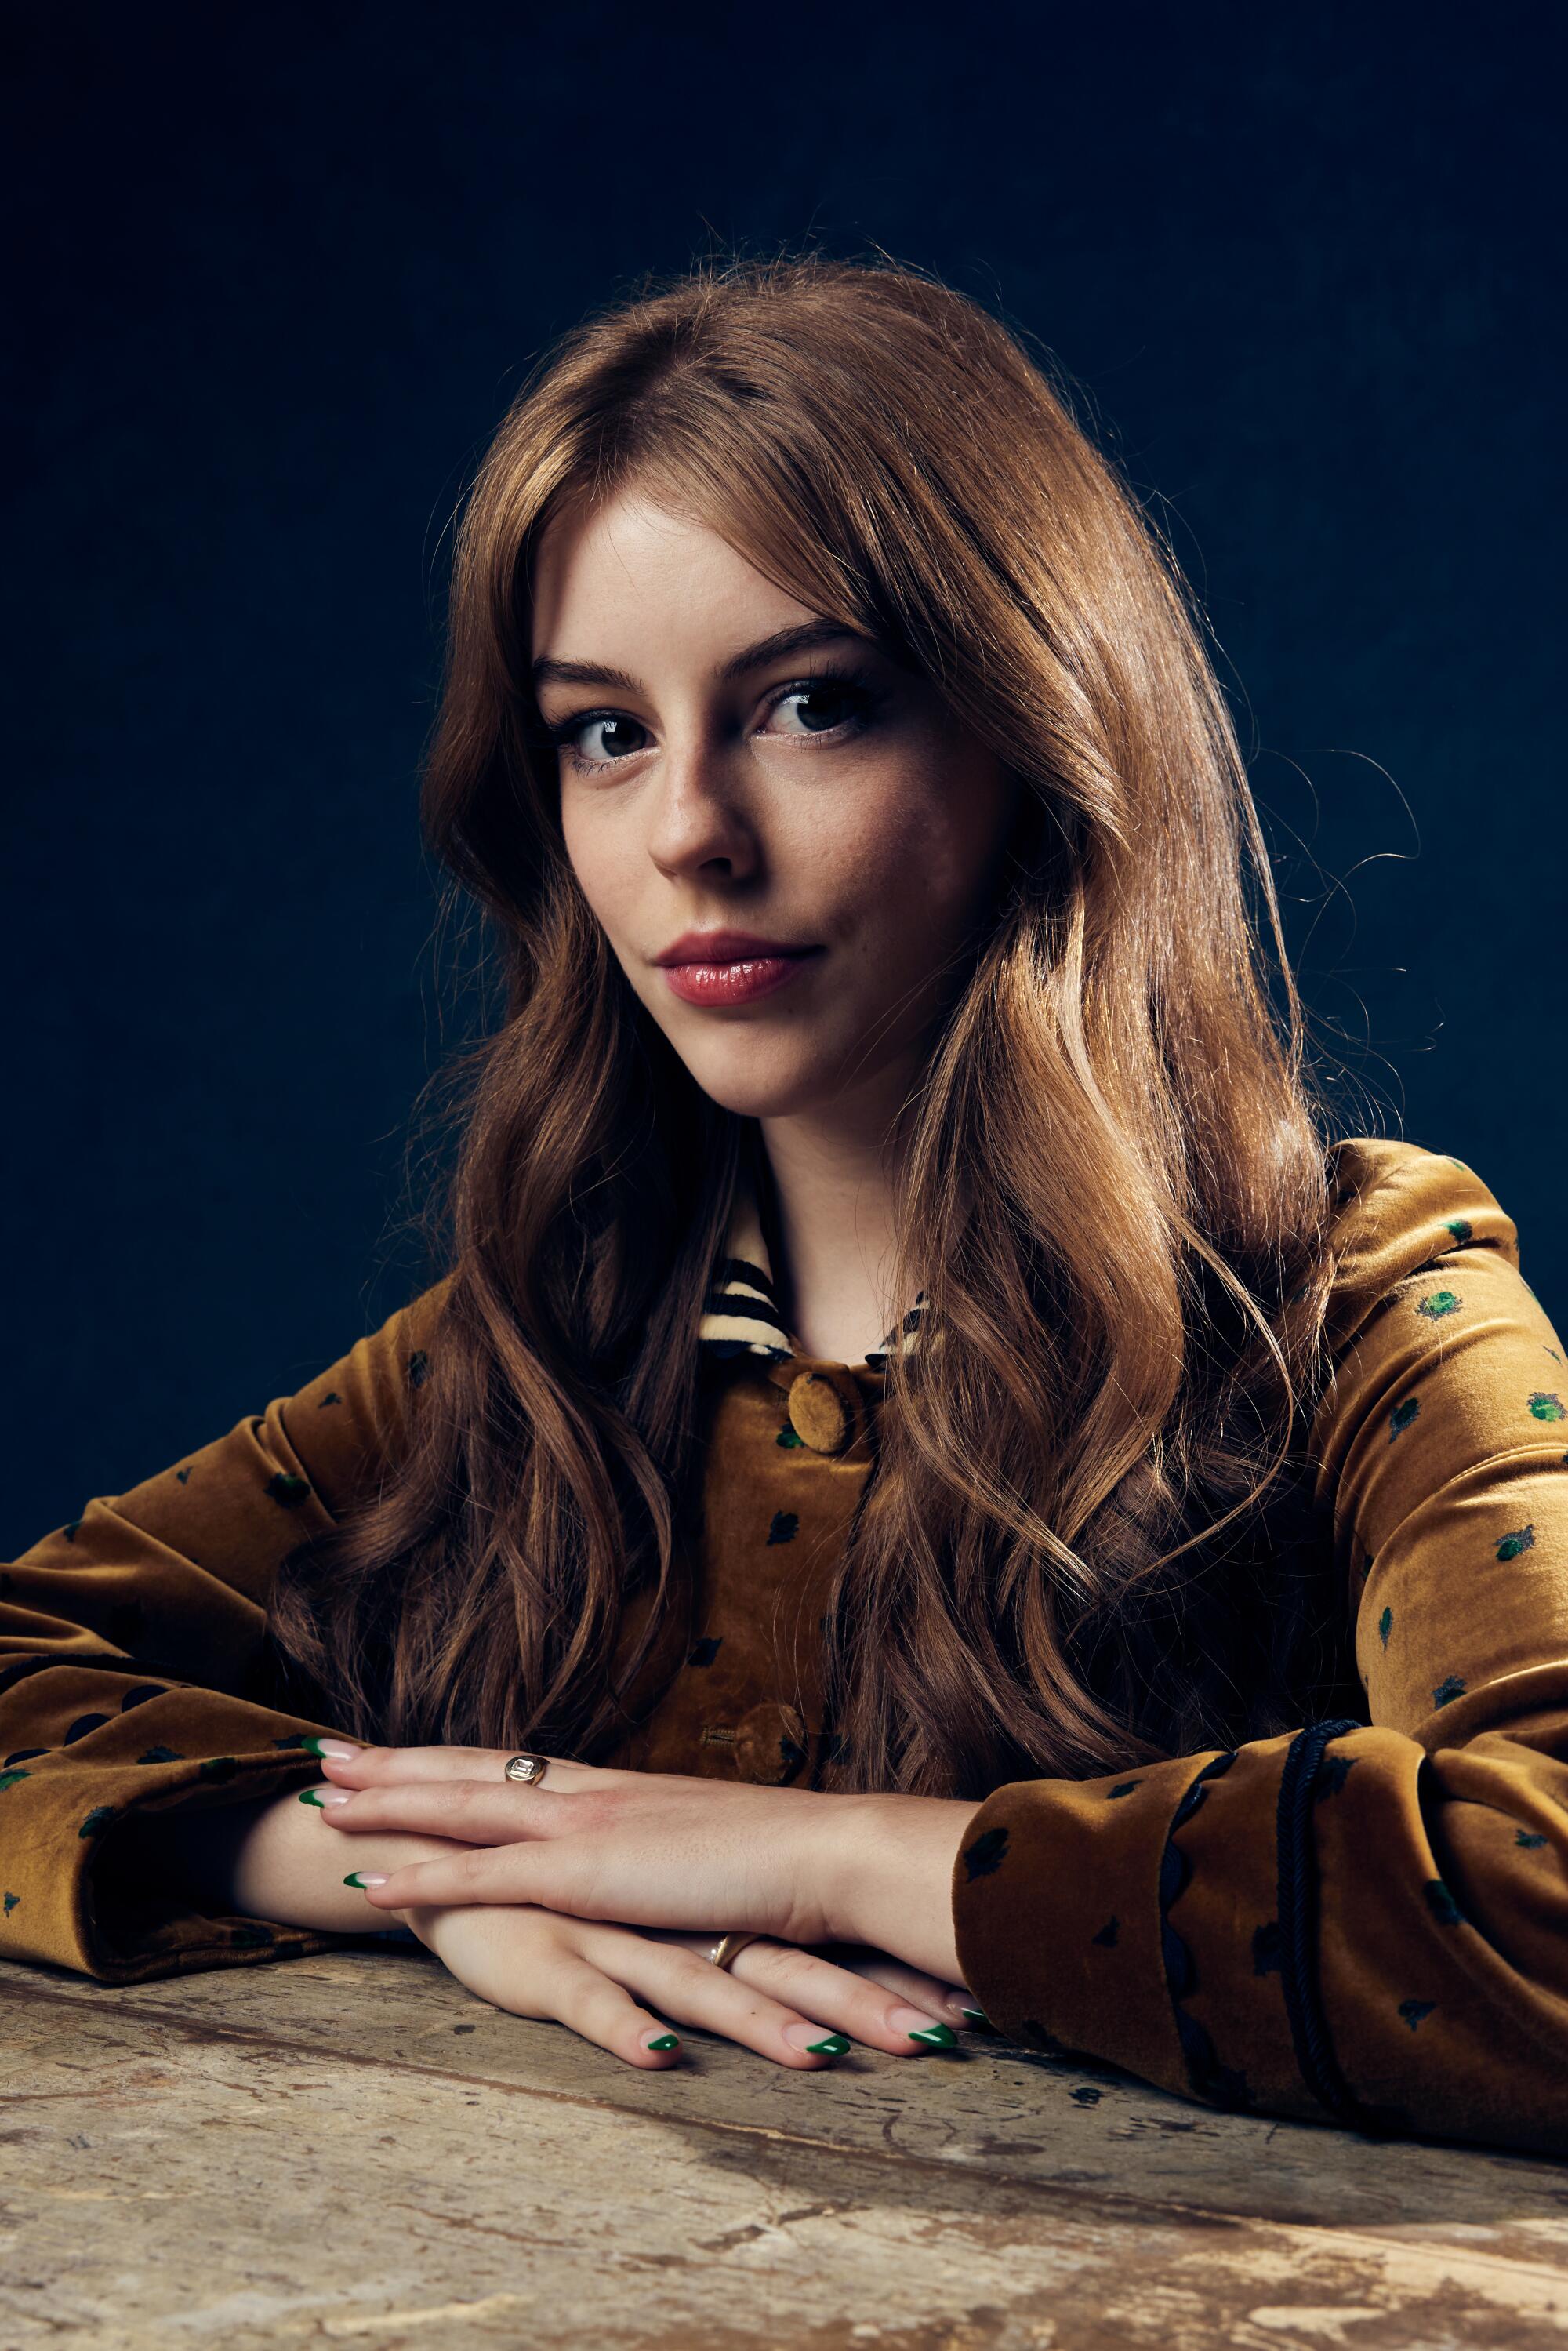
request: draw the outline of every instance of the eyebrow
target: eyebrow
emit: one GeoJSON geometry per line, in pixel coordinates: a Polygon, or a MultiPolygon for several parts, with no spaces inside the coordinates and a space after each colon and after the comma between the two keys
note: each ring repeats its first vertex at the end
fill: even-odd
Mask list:
{"type": "MultiPolygon", "coordinates": [[[[715,683],[730,682],[767,662],[841,642],[869,646],[872,641],[832,621],[822,619],[784,628],[747,646],[720,664],[712,673],[715,683]]],[[[641,681],[622,670],[596,664],[542,656],[532,664],[531,682],[536,692],[548,684],[609,686],[633,693],[644,691],[641,681]]]]}

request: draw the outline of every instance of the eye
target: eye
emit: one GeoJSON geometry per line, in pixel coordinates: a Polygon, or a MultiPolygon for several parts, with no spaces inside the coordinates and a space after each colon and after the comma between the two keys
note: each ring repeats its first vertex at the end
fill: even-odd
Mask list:
{"type": "Polygon", "coordinates": [[[865,718],[873,698],[868,689],[858,681],[830,675],[796,682],[785,687],[770,707],[769,723],[783,714],[789,722],[778,728],[783,735],[813,736],[826,734],[847,725],[852,727],[865,718]]]}
{"type": "Polygon", "coordinates": [[[644,747],[648,731],[638,721],[623,714],[606,712],[581,714],[546,729],[551,741],[580,768],[603,768],[644,747]]]}

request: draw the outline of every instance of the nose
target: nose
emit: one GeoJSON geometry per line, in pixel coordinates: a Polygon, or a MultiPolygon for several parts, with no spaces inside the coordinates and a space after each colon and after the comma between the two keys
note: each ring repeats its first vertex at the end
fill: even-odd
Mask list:
{"type": "Polygon", "coordinates": [[[752,815],[746,804],[736,764],[721,745],[701,737],[667,743],[653,784],[653,810],[647,847],[653,862],[666,877],[675,880],[723,863],[736,879],[748,877],[756,869],[761,852],[752,815]]]}

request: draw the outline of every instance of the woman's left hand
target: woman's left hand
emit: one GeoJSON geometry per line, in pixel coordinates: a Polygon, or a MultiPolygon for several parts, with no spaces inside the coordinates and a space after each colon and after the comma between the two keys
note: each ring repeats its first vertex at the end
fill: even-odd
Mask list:
{"type": "Polygon", "coordinates": [[[327,1787],[304,1792],[337,1830],[416,1831],[462,1842],[472,1848],[379,1873],[362,1889],[370,1905],[387,1911],[423,1904],[534,1904],[584,1918],[674,1929],[748,1929],[797,1945],[868,1944],[946,1983],[961,1984],[951,1916],[951,1879],[958,1844],[977,1803],[901,1795],[843,1794],[687,1776],[609,1770],[551,1757],[544,1782],[520,1784],[505,1779],[506,1750],[459,1747],[381,1748],[330,1739],[320,1760],[327,1787]]]}

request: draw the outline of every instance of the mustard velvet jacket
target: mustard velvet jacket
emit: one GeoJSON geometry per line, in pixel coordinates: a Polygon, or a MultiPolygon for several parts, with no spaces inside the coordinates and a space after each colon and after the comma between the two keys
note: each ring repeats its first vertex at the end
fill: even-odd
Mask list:
{"type": "MultiPolygon", "coordinates": [[[[951,1892],[963,1977],[998,2031],[1019,2043],[1091,2055],[1211,2105],[1568,2153],[1568,1379],[1556,1332],[1521,1274],[1516,1225],[1466,1164],[1401,1141],[1358,1137],[1337,1144],[1331,1380],[1310,1428],[1318,1562],[1342,1598],[1346,1687],[1364,1693],[1357,1714],[1083,1782],[1048,1777],[999,1785],[980,1806],[956,1858],[951,1892]]],[[[197,1916],[117,1867],[114,1824],[130,1813],[253,1799],[319,1778],[302,1737],[335,1728],[275,1710],[258,1696],[264,1607],[278,1561],[395,1462],[415,1405],[444,1284],[434,1285],[308,1384],[122,1496],[98,1498],[0,1574],[0,1953],[120,1983],[318,1951],[349,1938],[251,1917],[197,1916]]],[[[703,1318],[705,1479],[688,1590],[635,1689],[634,1724],[606,1764],[810,1785],[824,1753],[814,1656],[828,1585],[873,1463],[886,1348],[853,1367],[798,1353],[779,1313],[753,1195],[742,1194],[703,1318]]],[[[916,1343],[919,1301],[885,1343],[916,1343]]]]}

